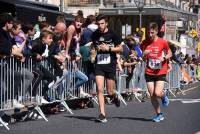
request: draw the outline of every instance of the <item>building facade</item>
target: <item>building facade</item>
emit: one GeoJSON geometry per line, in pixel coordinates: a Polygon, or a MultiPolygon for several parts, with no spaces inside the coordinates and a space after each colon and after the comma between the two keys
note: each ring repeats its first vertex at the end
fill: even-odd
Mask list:
{"type": "MultiPolygon", "coordinates": [[[[186,31],[190,29],[190,27],[196,27],[198,20],[198,9],[194,7],[198,4],[198,0],[146,0],[145,5],[142,12],[142,27],[147,27],[148,23],[152,21],[158,22],[163,31],[164,29],[164,34],[167,39],[176,39],[177,33],[178,32],[186,31]]],[[[114,29],[122,37],[136,30],[139,26],[139,15],[138,17],[139,12],[134,2],[139,0],[65,0],[65,8],[67,12],[76,14],[77,10],[83,10],[85,17],[90,14],[102,13],[109,16],[110,25],[112,29],[114,29]]]]}
{"type": "MultiPolygon", "coordinates": [[[[102,13],[109,17],[109,25],[117,34],[123,38],[127,35],[131,34],[135,31],[142,25],[142,30],[146,33],[148,32],[147,30],[149,23],[153,21],[158,23],[160,28],[160,35],[164,37],[165,39],[169,40],[173,40],[180,41],[180,36],[188,31],[193,28],[199,31],[199,17],[198,12],[199,4],[199,0],[145,0],[144,6],[142,9],[142,16],[140,20],[139,13],[139,11],[135,2],[140,2],[144,0],[65,0],[65,6],[66,11],[71,13],[75,13],[79,10],[83,10],[85,17],[90,14],[102,13]],[[139,21],[142,20],[142,24],[141,25],[139,21]]],[[[189,48],[186,49],[189,50],[189,48]]],[[[193,49],[195,48],[190,48],[193,49]]]]}

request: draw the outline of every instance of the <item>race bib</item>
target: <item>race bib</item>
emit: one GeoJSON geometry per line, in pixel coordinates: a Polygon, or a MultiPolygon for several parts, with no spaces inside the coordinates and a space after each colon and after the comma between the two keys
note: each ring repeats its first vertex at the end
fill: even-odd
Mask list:
{"type": "Polygon", "coordinates": [[[152,69],[161,69],[162,67],[162,62],[160,60],[154,59],[149,59],[148,62],[148,66],[152,69]]]}
{"type": "Polygon", "coordinates": [[[97,64],[110,64],[111,63],[111,59],[110,54],[98,54],[97,57],[97,64]]]}

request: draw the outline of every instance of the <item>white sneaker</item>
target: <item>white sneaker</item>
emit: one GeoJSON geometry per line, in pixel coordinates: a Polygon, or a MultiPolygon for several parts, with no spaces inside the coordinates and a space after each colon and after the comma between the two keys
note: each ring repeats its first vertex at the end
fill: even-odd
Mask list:
{"type": "Polygon", "coordinates": [[[49,104],[51,102],[49,102],[45,99],[44,98],[44,97],[39,98],[42,100],[40,100],[42,104],[49,104]]]}
{"type": "Polygon", "coordinates": [[[17,101],[16,99],[13,99],[13,107],[16,108],[20,108],[18,109],[23,108],[25,107],[25,106],[17,101]]]}
{"type": "Polygon", "coordinates": [[[50,90],[53,86],[55,82],[56,81],[51,81],[53,82],[49,83],[48,87],[50,90]]]}
{"type": "Polygon", "coordinates": [[[63,75],[60,79],[60,77],[56,77],[56,81],[53,85],[52,87],[54,90],[58,88],[58,87],[61,83],[65,77],[63,75]]]}
{"type": "Polygon", "coordinates": [[[87,97],[91,97],[91,95],[83,91],[83,88],[80,88],[80,97],[82,98],[87,97]]]}

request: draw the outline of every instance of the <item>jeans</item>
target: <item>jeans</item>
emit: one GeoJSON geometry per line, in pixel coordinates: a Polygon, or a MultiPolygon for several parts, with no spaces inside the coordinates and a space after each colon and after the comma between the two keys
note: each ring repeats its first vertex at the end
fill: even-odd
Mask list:
{"type": "Polygon", "coordinates": [[[44,88],[42,90],[42,96],[47,96],[48,86],[50,83],[54,81],[55,83],[56,79],[56,78],[49,70],[42,66],[36,66],[38,67],[33,67],[34,78],[33,93],[32,93],[34,97],[38,91],[38,87],[41,81],[42,80],[46,80],[47,82],[48,83],[44,84],[44,88]]]}
{"type": "MultiPolygon", "coordinates": [[[[75,82],[75,88],[78,88],[88,81],[88,77],[83,73],[80,71],[78,70],[74,72],[75,82]]],[[[66,79],[67,77],[67,81],[71,80],[70,79],[70,76],[72,76],[72,72],[69,72],[65,73],[65,75],[66,79]]]]}
{"type": "Polygon", "coordinates": [[[75,77],[76,81],[75,84],[75,88],[78,88],[88,81],[88,78],[85,74],[78,70],[78,71],[75,72],[75,77]]]}
{"type": "Polygon", "coordinates": [[[34,77],[34,74],[28,70],[24,68],[22,68],[21,72],[22,70],[22,77],[24,81],[23,83],[23,87],[22,90],[23,88],[26,94],[29,90],[34,77]]]}

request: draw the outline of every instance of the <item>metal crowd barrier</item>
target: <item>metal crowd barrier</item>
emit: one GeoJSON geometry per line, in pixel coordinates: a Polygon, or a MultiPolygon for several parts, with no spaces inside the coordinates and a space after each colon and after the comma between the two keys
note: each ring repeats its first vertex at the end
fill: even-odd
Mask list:
{"type": "Polygon", "coordinates": [[[177,64],[171,64],[172,68],[172,69],[167,75],[166,81],[165,84],[165,89],[171,93],[175,98],[176,96],[173,91],[174,90],[179,91],[183,93],[181,89],[181,82],[180,84],[181,78],[181,73],[180,66],[177,64]]]}
{"type": "MultiPolygon", "coordinates": [[[[145,62],[140,62],[142,63],[137,64],[134,69],[133,71],[133,75],[131,80],[129,84],[129,88],[126,88],[126,79],[127,75],[122,74],[120,77],[120,89],[122,90],[122,94],[124,92],[132,92],[132,93],[136,98],[139,101],[141,101],[138,96],[140,96],[141,95],[137,94],[138,89],[139,89],[146,92],[147,94],[144,95],[148,95],[148,93],[145,79],[144,75],[145,71],[145,66],[146,66],[145,62]],[[135,93],[134,91],[135,88],[135,93]]],[[[175,93],[179,91],[184,95],[184,93],[182,90],[182,86],[181,82],[183,75],[181,71],[181,66],[178,64],[173,63],[172,66],[172,70],[167,74],[165,84],[164,83],[164,88],[167,92],[171,94],[175,97],[176,97],[175,93]]],[[[189,76],[195,79],[196,79],[197,75],[196,74],[196,68],[195,66],[193,70],[191,70],[190,66],[185,66],[185,69],[189,76]]],[[[126,72],[125,74],[127,74],[126,72]]]]}
{"type": "Polygon", "coordinates": [[[134,69],[131,71],[133,71],[132,76],[128,76],[131,74],[128,74],[128,69],[127,67],[125,68],[123,73],[122,74],[118,74],[117,77],[118,78],[117,82],[119,86],[118,86],[120,90],[117,91],[120,91],[122,93],[126,93],[130,95],[133,95],[140,103],[141,101],[141,99],[139,97],[143,95],[146,95],[147,91],[147,89],[145,77],[144,75],[146,63],[144,62],[140,62],[136,65],[135,65],[134,69]],[[127,77],[131,77],[131,79],[129,83],[128,84],[127,77]],[[142,94],[140,93],[143,92],[142,94]]]}
{"type": "MultiPolygon", "coordinates": [[[[41,102],[43,95],[44,91],[44,86],[47,81],[43,80],[40,83],[37,92],[33,94],[33,81],[31,85],[34,75],[33,74],[33,69],[42,67],[49,71],[49,73],[55,78],[54,86],[49,88],[47,94],[51,102],[58,102],[62,105],[72,114],[73,114],[72,110],[68,106],[65,101],[69,99],[75,99],[85,97],[91,97],[94,102],[98,104],[97,99],[95,95],[96,89],[94,78],[88,75],[87,79],[84,77],[88,82],[84,83],[81,87],[76,87],[77,78],[77,72],[81,73],[81,72],[89,73],[84,69],[87,69],[87,64],[83,63],[83,61],[75,62],[77,61],[67,61],[63,64],[59,64],[59,70],[55,65],[56,63],[50,58],[44,60],[40,62],[36,62],[31,58],[27,59],[24,63],[13,57],[8,57],[0,60],[0,108],[0,114],[7,110],[14,109],[14,101],[17,101],[25,105],[28,105],[34,102],[34,109],[45,121],[49,121],[48,120],[43,113],[39,106],[43,104],[41,102]],[[62,69],[62,74],[58,76],[57,71],[62,69]]],[[[121,93],[130,93],[139,101],[141,101],[139,92],[143,92],[148,93],[144,74],[146,65],[145,62],[141,62],[136,65],[133,71],[133,76],[128,84],[130,88],[127,88],[127,71],[128,70],[124,69],[124,73],[117,72],[116,87],[118,96],[123,103],[127,105],[124,99],[121,95],[121,93]]],[[[167,75],[167,79],[165,85],[165,89],[166,89],[175,96],[172,90],[175,89],[180,91],[183,93],[181,89],[181,72],[179,64],[172,64],[172,68],[171,72],[167,75]]],[[[9,129],[2,119],[0,117],[0,124],[9,129]]],[[[194,74],[193,77],[195,77],[197,73],[191,73],[190,69],[186,68],[189,75],[194,74]]]]}

